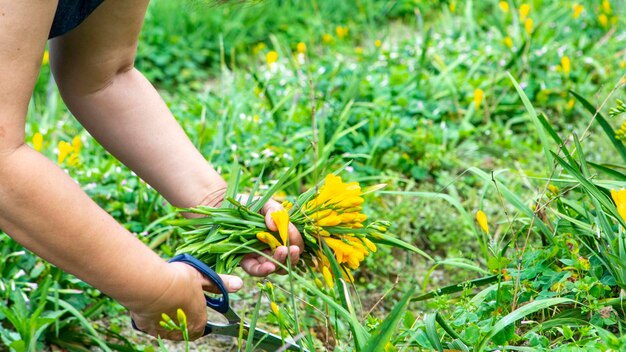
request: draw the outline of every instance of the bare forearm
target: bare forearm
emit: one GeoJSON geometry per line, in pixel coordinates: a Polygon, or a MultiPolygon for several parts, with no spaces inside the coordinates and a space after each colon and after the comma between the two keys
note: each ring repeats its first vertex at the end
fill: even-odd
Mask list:
{"type": "Polygon", "coordinates": [[[129,307],[138,307],[142,302],[155,300],[166,289],[164,280],[150,280],[158,276],[166,263],[118,224],[89,198],[70,177],[50,161],[30,148],[24,145],[0,157],[0,228],[26,247],[52,263],[96,287],[129,307]]]}
{"type": "Polygon", "coordinates": [[[140,72],[133,69],[118,75],[104,88],[94,93],[85,95],[78,92],[73,92],[71,86],[67,88],[64,97],[72,112],[99,142],[108,150],[150,184],[174,205],[184,207],[215,203],[220,200],[226,185],[223,180],[198,151],[188,138],[156,91],[140,72]]]}

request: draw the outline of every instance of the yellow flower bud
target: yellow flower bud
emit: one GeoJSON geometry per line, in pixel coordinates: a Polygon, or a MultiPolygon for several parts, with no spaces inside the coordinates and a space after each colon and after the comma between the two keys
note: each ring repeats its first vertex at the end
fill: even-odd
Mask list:
{"type": "Polygon", "coordinates": [[[73,147],[68,143],[64,141],[60,141],[58,145],[58,164],[62,164],[69,154],[73,149],[73,147]]]}
{"type": "Polygon", "coordinates": [[[324,266],[323,266],[322,270],[322,274],[327,286],[332,289],[334,286],[334,281],[332,275],[329,270],[328,267],[324,266]]]}
{"type": "Polygon", "coordinates": [[[520,21],[523,22],[526,20],[528,15],[530,11],[530,7],[529,5],[524,3],[520,6],[519,13],[520,17],[520,21]]]}
{"type": "Polygon", "coordinates": [[[484,91],[482,89],[478,88],[474,90],[474,103],[477,111],[479,109],[483,100],[484,95],[484,91]]]}
{"type": "Polygon", "coordinates": [[[305,43],[301,42],[299,42],[296,47],[298,53],[302,54],[306,53],[307,49],[307,47],[305,43]]]}
{"type": "Polygon", "coordinates": [[[499,4],[499,6],[502,12],[507,13],[509,12],[509,5],[507,1],[500,1],[499,4]]]}
{"type": "Polygon", "coordinates": [[[271,302],[271,310],[275,316],[279,317],[280,316],[280,312],[278,307],[276,303],[275,302],[271,302]]]}
{"type": "Polygon", "coordinates": [[[38,132],[34,134],[32,139],[33,147],[36,151],[41,151],[42,149],[43,141],[43,137],[41,133],[38,132]]]}
{"type": "Polygon", "coordinates": [[[571,63],[569,57],[567,56],[563,56],[561,60],[561,65],[563,72],[565,76],[569,76],[570,71],[571,67],[571,63]]]}
{"type": "Polygon", "coordinates": [[[480,227],[484,232],[488,234],[489,232],[488,223],[488,219],[485,213],[481,210],[479,210],[476,214],[476,219],[480,227]]]}
{"type": "Polygon", "coordinates": [[[526,20],[524,24],[525,30],[528,35],[530,35],[532,34],[533,26],[534,21],[530,18],[526,19],[526,20]]]}
{"type": "Polygon", "coordinates": [[[278,58],[279,57],[277,52],[272,50],[273,51],[269,51],[266,56],[266,61],[268,65],[271,65],[277,62],[278,58]]]}

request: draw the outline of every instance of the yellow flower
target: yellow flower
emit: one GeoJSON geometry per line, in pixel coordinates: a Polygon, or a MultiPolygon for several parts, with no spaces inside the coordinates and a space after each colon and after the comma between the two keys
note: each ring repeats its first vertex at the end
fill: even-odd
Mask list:
{"type": "Polygon", "coordinates": [[[58,164],[62,164],[69,154],[73,149],[72,145],[64,141],[60,141],[58,145],[58,164]]]}
{"type": "Polygon", "coordinates": [[[614,201],[617,208],[619,214],[625,222],[626,220],[626,189],[622,189],[618,191],[614,190],[611,190],[611,195],[614,201]]]}
{"type": "Polygon", "coordinates": [[[260,119],[259,115],[255,114],[254,116],[253,114],[253,120],[255,123],[259,123],[260,119]]]}
{"type": "Polygon", "coordinates": [[[359,55],[363,54],[363,48],[359,46],[355,47],[355,52],[358,56],[359,55]]]}
{"type": "Polygon", "coordinates": [[[611,14],[612,12],[611,4],[609,0],[603,0],[602,4],[602,8],[605,13],[607,14],[611,14]]]}
{"type": "Polygon", "coordinates": [[[457,4],[456,5],[456,1],[452,0],[449,5],[449,9],[451,13],[455,13],[457,4]]]}
{"type": "Polygon", "coordinates": [[[474,103],[477,110],[479,109],[483,100],[484,95],[484,91],[482,89],[478,88],[474,90],[474,103]]]}
{"type": "Polygon", "coordinates": [[[507,1],[500,1],[499,4],[500,9],[505,13],[508,13],[509,11],[509,5],[507,1]]]}
{"type": "Polygon", "coordinates": [[[342,223],[342,219],[340,216],[336,215],[330,215],[317,221],[318,226],[323,226],[327,227],[336,226],[342,223]]]}
{"type": "Polygon", "coordinates": [[[571,66],[570,60],[568,56],[563,56],[561,60],[561,65],[563,72],[565,76],[569,76],[570,72],[571,66]]]}
{"type": "Polygon", "coordinates": [[[548,188],[548,189],[552,194],[556,194],[555,195],[559,193],[559,188],[556,186],[552,184],[549,184],[547,188],[548,188]]]}
{"type": "Polygon", "coordinates": [[[573,109],[575,104],[575,100],[574,99],[570,99],[567,103],[567,106],[568,110],[572,110],[573,109]]]}
{"type": "Polygon", "coordinates": [[[526,20],[528,15],[530,11],[530,6],[527,4],[525,3],[520,6],[519,13],[520,17],[520,21],[523,22],[526,20]]]}
{"type": "Polygon", "coordinates": [[[324,288],[322,281],[318,278],[316,278],[315,277],[314,282],[318,289],[320,289],[320,290],[324,288]]]}
{"type": "Polygon", "coordinates": [[[275,302],[271,302],[271,310],[275,316],[279,317],[280,315],[280,311],[276,303],[275,302]]]}
{"type": "Polygon", "coordinates": [[[269,245],[271,250],[274,251],[277,247],[281,246],[280,242],[271,234],[267,232],[260,232],[256,234],[257,239],[260,241],[269,245]]]}
{"type": "Polygon", "coordinates": [[[307,51],[307,47],[305,43],[301,42],[299,42],[296,47],[298,53],[303,54],[307,51]]]}
{"type": "Polygon", "coordinates": [[[524,24],[525,30],[528,35],[531,35],[532,33],[533,25],[533,21],[531,18],[527,18],[524,24]]]}
{"type": "Polygon", "coordinates": [[[332,289],[334,286],[334,282],[333,277],[329,270],[327,266],[323,266],[322,269],[322,273],[324,280],[326,283],[328,287],[332,289]]]}
{"type": "Polygon", "coordinates": [[[274,211],[271,216],[275,223],[277,227],[283,244],[287,246],[288,236],[289,215],[286,209],[280,209],[282,210],[274,211]]]}
{"type": "Polygon", "coordinates": [[[503,39],[503,44],[509,48],[510,50],[513,46],[513,41],[511,37],[509,36],[508,36],[503,39]]]}
{"type": "Polygon", "coordinates": [[[48,50],[45,50],[43,54],[42,61],[42,66],[48,65],[49,61],[49,54],[48,50]]]}
{"type": "Polygon", "coordinates": [[[328,44],[332,42],[332,40],[333,40],[331,35],[327,33],[326,33],[322,35],[322,39],[323,43],[328,44]]]}
{"type": "Polygon", "coordinates": [[[268,65],[271,65],[277,62],[278,58],[279,57],[277,52],[272,50],[273,51],[269,51],[266,56],[266,61],[268,65]]]}
{"type": "Polygon", "coordinates": [[[324,238],[324,240],[328,246],[332,249],[339,264],[347,264],[352,269],[357,269],[368,253],[368,252],[364,245],[356,238],[347,238],[346,242],[330,237],[332,238],[324,238]]]}
{"type": "Polygon", "coordinates": [[[584,9],[583,5],[579,4],[574,4],[572,7],[573,13],[573,17],[574,19],[578,19],[582,13],[584,9]]]}
{"type": "Polygon", "coordinates": [[[380,47],[382,46],[382,43],[380,39],[376,39],[374,43],[375,47],[379,48],[380,47]]]}
{"type": "Polygon", "coordinates": [[[178,308],[177,311],[177,317],[178,323],[184,326],[187,326],[187,319],[186,315],[182,309],[178,308]]]}
{"type": "Polygon", "coordinates": [[[605,14],[601,14],[598,16],[598,20],[601,26],[605,28],[608,26],[608,18],[605,14]]]}
{"type": "Polygon", "coordinates": [[[347,26],[337,26],[335,32],[336,30],[337,37],[340,39],[342,39],[348,35],[349,30],[347,26]]]}
{"type": "Polygon", "coordinates": [[[489,234],[488,221],[488,219],[486,215],[482,210],[478,210],[476,214],[476,220],[478,223],[480,227],[485,233],[489,234]]]}
{"type": "Polygon", "coordinates": [[[72,145],[74,153],[79,154],[82,148],[82,142],[80,136],[75,136],[72,141],[72,145]]]}
{"type": "Polygon", "coordinates": [[[43,141],[43,137],[41,133],[38,132],[34,134],[32,138],[33,148],[37,151],[41,151],[42,149],[43,141]]]}

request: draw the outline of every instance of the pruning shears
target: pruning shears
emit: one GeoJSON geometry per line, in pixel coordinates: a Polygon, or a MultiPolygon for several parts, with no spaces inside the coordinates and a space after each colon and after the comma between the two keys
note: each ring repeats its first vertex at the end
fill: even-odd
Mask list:
{"type": "MultiPolygon", "coordinates": [[[[168,261],[186,263],[199,271],[213,282],[220,292],[221,297],[213,298],[205,295],[206,305],[213,310],[221,314],[228,322],[227,324],[217,323],[208,321],[206,325],[202,336],[206,336],[211,334],[234,337],[239,337],[242,329],[244,339],[247,339],[250,333],[254,334],[253,343],[256,348],[268,351],[301,351],[308,352],[308,350],[288,341],[282,339],[278,336],[257,328],[252,330],[248,324],[242,321],[238,314],[231,309],[229,302],[229,296],[225,286],[220,276],[211,268],[196,258],[188,254],[181,254],[168,261]]],[[[131,322],[134,329],[140,331],[133,320],[131,322]]]]}

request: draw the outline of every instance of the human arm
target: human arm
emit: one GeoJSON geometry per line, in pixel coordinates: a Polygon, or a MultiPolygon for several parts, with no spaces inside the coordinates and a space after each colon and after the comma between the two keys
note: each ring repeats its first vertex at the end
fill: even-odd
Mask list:
{"type": "Polygon", "coordinates": [[[193,337],[198,337],[207,321],[202,289],[212,289],[212,283],[201,276],[195,269],[183,264],[168,264],[133,236],[96,205],[65,172],[49,160],[24,144],[24,130],[27,106],[37,77],[46,40],[56,5],[56,1],[26,0],[0,0],[0,142],[0,228],[21,244],[60,268],[76,276],[117,300],[142,319],[151,319],[155,324],[145,325],[148,332],[172,338],[181,338],[157,329],[159,313],[173,314],[179,307],[191,313],[190,326],[193,337]]]}
{"type": "MultiPolygon", "coordinates": [[[[222,202],[226,187],[225,182],[194,146],[176,121],[156,90],[134,66],[138,36],[140,31],[147,1],[128,2],[117,0],[107,0],[80,27],[64,36],[52,40],[50,44],[51,53],[50,58],[54,74],[65,102],[84,127],[109,151],[151,185],[171,203],[179,207],[191,207],[199,205],[217,206],[222,202]]],[[[242,262],[242,267],[252,275],[265,276],[277,270],[277,265],[261,256],[248,256],[242,262]]],[[[292,244],[290,256],[293,264],[297,263],[303,242],[295,226],[290,226],[290,239],[292,244]]],[[[268,227],[275,230],[275,226],[269,215],[272,211],[282,208],[277,202],[270,201],[263,209],[268,227]]],[[[288,256],[287,247],[279,247],[273,254],[275,260],[283,263],[288,256]]]]}

